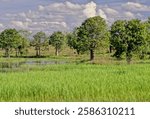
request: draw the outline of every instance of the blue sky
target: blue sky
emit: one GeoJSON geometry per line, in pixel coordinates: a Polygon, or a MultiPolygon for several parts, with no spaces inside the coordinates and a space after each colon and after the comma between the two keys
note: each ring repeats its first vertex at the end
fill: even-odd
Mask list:
{"type": "Polygon", "coordinates": [[[12,28],[29,30],[35,32],[41,31],[45,31],[47,33],[51,33],[54,31],[69,31],[78,26],[86,19],[90,17],[92,17],[98,15],[102,17],[106,20],[108,24],[112,24],[115,20],[120,19],[129,19],[138,18],[142,20],[148,19],[147,18],[150,14],[150,0],[92,0],[94,1],[88,0],[0,0],[0,31],[1,31],[7,28],[12,28]]]}

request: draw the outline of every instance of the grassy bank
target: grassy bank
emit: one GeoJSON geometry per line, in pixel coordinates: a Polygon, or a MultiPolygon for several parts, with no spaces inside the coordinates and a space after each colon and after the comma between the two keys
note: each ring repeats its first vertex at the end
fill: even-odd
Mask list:
{"type": "Polygon", "coordinates": [[[150,73],[150,64],[143,64],[121,65],[101,65],[79,64],[60,64],[58,65],[38,66],[34,66],[31,70],[27,70],[22,72],[20,71],[14,72],[0,73],[0,101],[150,101],[150,77],[149,79],[150,73]]]}

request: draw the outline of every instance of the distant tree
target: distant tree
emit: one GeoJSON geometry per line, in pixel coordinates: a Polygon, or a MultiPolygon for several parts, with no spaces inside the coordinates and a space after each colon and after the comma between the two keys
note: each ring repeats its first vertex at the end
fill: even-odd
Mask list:
{"type": "Polygon", "coordinates": [[[22,37],[21,38],[21,44],[17,47],[18,51],[18,55],[22,56],[22,55],[27,53],[28,52],[28,48],[30,43],[29,42],[26,38],[22,37]]]}
{"type": "Polygon", "coordinates": [[[110,34],[111,34],[110,41],[111,47],[114,47],[116,51],[115,51],[114,55],[117,59],[121,59],[121,57],[122,55],[125,50],[126,44],[125,45],[126,39],[125,37],[126,33],[126,27],[125,29],[126,21],[124,20],[118,20],[114,22],[111,27],[110,34]]]}
{"type": "Polygon", "coordinates": [[[119,57],[125,52],[126,56],[127,63],[131,64],[130,63],[132,58],[133,52],[138,50],[140,48],[145,44],[145,41],[147,37],[146,27],[144,23],[143,24],[140,20],[136,19],[132,19],[134,20],[126,21],[120,21],[120,20],[115,22],[112,26],[111,29],[111,43],[115,49],[116,51],[114,56],[119,57]]]}
{"type": "Polygon", "coordinates": [[[35,47],[36,53],[37,58],[38,57],[41,56],[41,48],[47,46],[48,46],[48,41],[45,33],[41,31],[41,32],[36,33],[33,37],[34,39],[35,40],[31,41],[30,45],[34,47],[35,47]]]}
{"type": "Polygon", "coordinates": [[[144,22],[145,26],[146,26],[146,30],[147,34],[146,37],[147,35],[145,42],[145,44],[140,48],[139,52],[140,54],[139,55],[142,60],[145,56],[145,55],[149,55],[149,59],[150,57],[150,16],[147,21],[144,22]]]}
{"type": "Polygon", "coordinates": [[[108,40],[108,32],[107,25],[105,20],[99,16],[95,16],[97,17],[88,18],[90,19],[85,20],[79,28],[77,34],[77,36],[79,48],[81,48],[82,45],[82,49],[80,50],[86,51],[90,51],[90,60],[94,60],[94,52],[98,47],[103,45],[103,42],[104,44],[107,38],[108,40]]]}
{"type": "Polygon", "coordinates": [[[30,41],[31,33],[29,31],[25,30],[20,30],[18,31],[21,36],[20,39],[20,44],[21,45],[17,46],[16,51],[16,56],[20,55],[21,57],[24,53],[25,55],[28,51],[28,47],[30,46],[30,41]]]}
{"type": "Polygon", "coordinates": [[[84,47],[82,46],[82,42],[79,41],[81,41],[79,37],[78,36],[79,28],[75,28],[73,32],[72,33],[68,33],[67,36],[67,43],[69,47],[75,49],[78,55],[85,50],[83,49],[84,47]]]}
{"type": "Polygon", "coordinates": [[[66,37],[62,32],[58,31],[59,32],[54,32],[49,38],[49,44],[53,46],[54,48],[55,46],[55,55],[58,56],[61,49],[65,41],[66,37]]]}
{"type": "Polygon", "coordinates": [[[17,48],[20,44],[20,40],[21,36],[16,29],[5,29],[0,35],[0,44],[1,48],[5,49],[5,55],[6,57],[10,57],[10,52],[12,48],[17,48]]]}
{"type": "Polygon", "coordinates": [[[147,20],[150,25],[150,17],[148,17],[148,20],[147,20]]]}

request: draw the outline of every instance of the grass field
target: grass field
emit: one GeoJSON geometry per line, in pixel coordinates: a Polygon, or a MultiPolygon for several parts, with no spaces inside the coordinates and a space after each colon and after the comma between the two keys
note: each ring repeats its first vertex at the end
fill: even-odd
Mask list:
{"type": "Polygon", "coordinates": [[[33,66],[29,66],[23,65],[22,68],[27,70],[20,71],[0,73],[0,101],[61,101],[91,101],[113,101],[117,102],[124,101],[134,102],[140,101],[144,102],[145,101],[150,101],[150,64],[138,64],[124,65],[126,64],[118,65],[114,64],[102,65],[94,64],[96,65],[90,64],[81,64],[71,63],[69,64],[62,64],[33,66]]]}

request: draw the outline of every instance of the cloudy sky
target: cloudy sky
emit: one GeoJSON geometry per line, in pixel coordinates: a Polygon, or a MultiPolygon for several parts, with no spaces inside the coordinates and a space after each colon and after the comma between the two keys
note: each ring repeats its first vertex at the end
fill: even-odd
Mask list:
{"type": "Polygon", "coordinates": [[[54,31],[70,31],[75,27],[79,26],[85,19],[98,15],[99,15],[105,19],[106,19],[107,23],[110,24],[114,22],[115,20],[120,19],[129,19],[138,18],[142,20],[145,20],[149,15],[150,17],[150,0],[92,0],[94,1],[88,0],[0,0],[0,31],[1,31],[7,28],[12,28],[29,30],[34,32],[43,31],[50,34],[54,31]]]}

